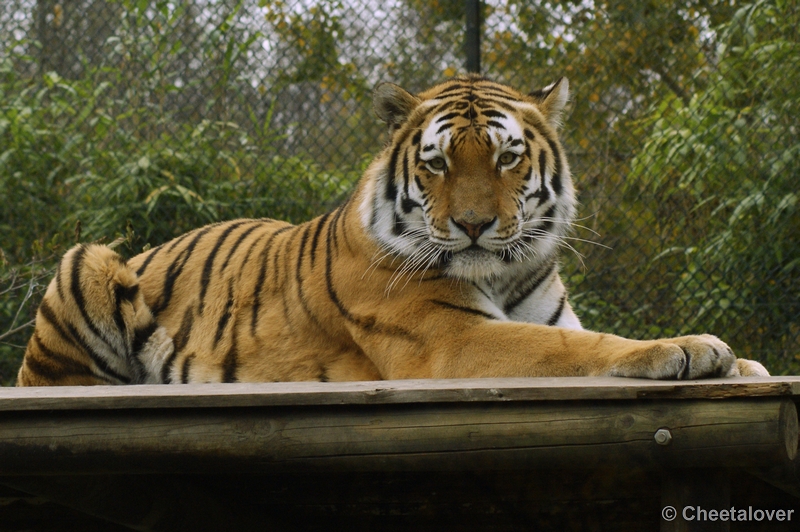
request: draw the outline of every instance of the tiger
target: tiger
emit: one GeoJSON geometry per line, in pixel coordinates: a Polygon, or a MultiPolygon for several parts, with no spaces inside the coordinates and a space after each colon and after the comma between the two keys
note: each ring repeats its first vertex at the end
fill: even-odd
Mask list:
{"type": "Polygon", "coordinates": [[[388,128],[388,140],[340,207],[299,225],[272,219],[236,219],[200,227],[126,261],[105,246],[80,243],[64,256],[43,298],[16,383],[22,386],[114,384],[307,381],[343,381],[509,377],[611,376],[680,380],[732,376],[768,376],[760,362],[737,358],[726,342],[707,334],[641,341],[584,329],[570,304],[560,273],[559,252],[572,227],[577,211],[576,191],[559,135],[570,92],[566,77],[528,94],[478,75],[458,76],[415,94],[389,82],[375,87],[372,107],[388,128]]]}

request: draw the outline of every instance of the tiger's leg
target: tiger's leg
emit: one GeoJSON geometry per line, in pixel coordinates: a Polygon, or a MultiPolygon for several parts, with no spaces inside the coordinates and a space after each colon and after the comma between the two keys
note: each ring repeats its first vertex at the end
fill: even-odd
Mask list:
{"type": "Polygon", "coordinates": [[[657,379],[688,379],[723,377],[743,368],[750,374],[758,369],[748,363],[739,363],[728,345],[712,335],[703,335],[653,340],[634,340],[608,334],[550,326],[497,320],[471,314],[451,311],[429,313],[419,321],[420,327],[405,335],[381,336],[354,325],[351,330],[369,358],[375,363],[383,378],[452,378],[538,376],[618,376],[657,379]]]}
{"type": "Polygon", "coordinates": [[[737,358],[726,344],[712,335],[703,335],[654,340],[633,340],[608,334],[528,324],[512,324],[507,323],[487,323],[475,328],[455,345],[444,351],[434,368],[439,375],[466,371],[497,376],[525,375],[530,376],[614,376],[659,379],[676,379],[681,380],[727,376],[737,364],[737,358]]]}
{"type": "Polygon", "coordinates": [[[140,292],[136,275],[119,255],[107,247],[95,245],[78,245],[65,254],[46,292],[37,314],[35,330],[29,342],[17,380],[18,386],[120,384],[152,383],[159,382],[160,368],[173,352],[172,342],[165,330],[156,323],[140,292]]]}

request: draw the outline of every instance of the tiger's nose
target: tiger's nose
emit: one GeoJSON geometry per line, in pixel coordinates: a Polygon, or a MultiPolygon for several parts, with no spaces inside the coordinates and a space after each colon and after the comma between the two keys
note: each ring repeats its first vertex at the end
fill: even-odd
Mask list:
{"type": "Polygon", "coordinates": [[[473,243],[494,223],[497,218],[497,216],[489,220],[479,220],[471,222],[468,222],[464,220],[457,220],[452,218],[453,223],[461,230],[470,237],[473,243]]]}

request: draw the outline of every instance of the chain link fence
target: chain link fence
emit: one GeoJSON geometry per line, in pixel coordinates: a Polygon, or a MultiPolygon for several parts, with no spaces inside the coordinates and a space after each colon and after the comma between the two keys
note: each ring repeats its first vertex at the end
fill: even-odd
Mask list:
{"type": "Polygon", "coordinates": [[[371,88],[386,79],[415,92],[469,68],[524,90],[539,88],[567,75],[573,93],[563,133],[581,199],[580,219],[565,251],[563,271],[584,326],[638,338],[704,332],[721,335],[741,355],[763,361],[774,374],[800,371],[800,216],[796,183],[800,166],[800,139],[795,117],[800,115],[800,8],[795,1],[734,2],[717,0],[642,1],[410,0],[243,0],[237,3],[212,0],[4,0],[0,6],[0,235],[4,285],[0,313],[0,379],[9,384],[19,362],[45,272],[59,252],[74,241],[126,236],[129,255],[207,222],[238,216],[266,216],[301,221],[326,211],[345,197],[370,159],[384,145],[384,129],[371,110],[371,88]]]}

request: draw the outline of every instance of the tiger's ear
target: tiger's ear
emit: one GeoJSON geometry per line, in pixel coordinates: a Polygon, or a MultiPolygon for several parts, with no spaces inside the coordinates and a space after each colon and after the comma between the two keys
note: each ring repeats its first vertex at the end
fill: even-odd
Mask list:
{"type": "Polygon", "coordinates": [[[414,109],[418,106],[421,101],[413,95],[397,85],[385,82],[380,84],[374,89],[373,98],[373,103],[375,111],[379,118],[388,124],[390,132],[393,132],[403,124],[414,109]]]}
{"type": "Polygon", "coordinates": [[[544,88],[531,92],[528,96],[532,98],[546,118],[549,124],[557,130],[561,129],[563,111],[568,101],[569,95],[569,83],[567,77],[561,77],[560,79],[544,88]]]}

